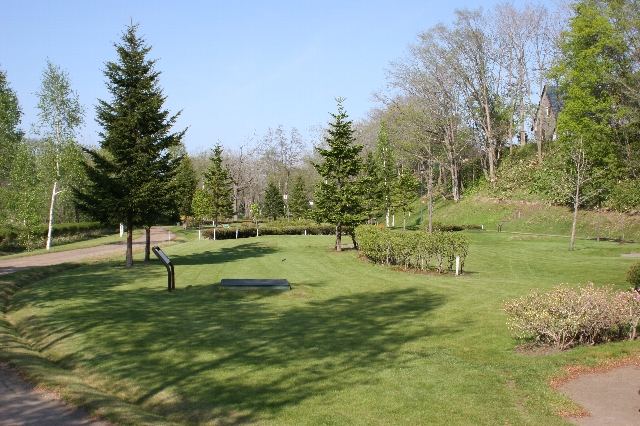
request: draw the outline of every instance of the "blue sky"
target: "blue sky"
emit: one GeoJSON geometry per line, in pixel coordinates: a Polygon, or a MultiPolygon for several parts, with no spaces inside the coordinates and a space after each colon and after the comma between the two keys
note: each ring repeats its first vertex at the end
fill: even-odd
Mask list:
{"type": "Polygon", "coordinates": [[[24,114],[22,126],[26,132],[37,118],[36,97],[47,58],[67,71],[87,113],[85,126],[80,132],[81,142],[98,145],[100,128],[94,121],[96,99],[110,100],[102,72],[105,62],[117,60],[113,44],[132,19],[153,49],[148,57],[159,59],[156,68],[162,72],[161,85],[168,98],[165,105],[172,112],[183,110],[175,130],[189,127],[184,141],[189,151],[210,148],[218,139],[226,147],[236,147],[255,135],[260,139],[270,127],[296,127],[308,141],[310,126],[325,125],[336,108],[335,97],[346,97],[344,105],[352,120],[363,118],[374,105],[371,94],[385,86],[385,71],[390,61],[400,59],[419,33],[440,22],[452,23],[455,8],[492,7],[497,1],[462,0],[328,1],[144,1],[0,0],[0,68],[7,73],[11,87],[16,91],[24,114]]]}

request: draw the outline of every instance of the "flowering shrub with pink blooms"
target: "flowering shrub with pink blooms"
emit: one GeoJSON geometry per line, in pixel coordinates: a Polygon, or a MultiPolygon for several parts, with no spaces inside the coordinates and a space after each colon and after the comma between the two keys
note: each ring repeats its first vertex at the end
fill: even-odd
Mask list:
{"type": "Polygon", "coordinates": [[[505,303],[504,311],[508,314],[507,325],[517,338],[532,339],[543,345],[552,345],[562,350],[567,349],[575,345],[589,345],[627,338],[631,340],[636,339],[636,330],[640,320],[640,294],[637,290],[615,292],[613,286],[595,287],[592,282],[585,286],[571,287],[561,284],[547,293],[533,292],[519,299],[505,303]]]}

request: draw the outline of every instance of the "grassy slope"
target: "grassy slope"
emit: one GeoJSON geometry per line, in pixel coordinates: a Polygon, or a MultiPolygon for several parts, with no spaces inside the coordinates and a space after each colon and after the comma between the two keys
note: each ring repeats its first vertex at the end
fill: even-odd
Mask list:
{"type": "Polygon", "coordinates": [[[11,301],[9,315],[23,335],[48,358],[81,377],[86,383],[175,421],[191,424],[232,424],[246,422],[270,425],[329,424],[536,424],[555,425],[566,424],[555,411],[572,408],[569,400],[550,390],[547,379],[568,364],[589,364],[639,353],[639,342],[623,342],[534,358],[513,353],[516,342],[507,331],[501,301],[521,296],[533,288],[548,289],[561,282],[614,283],[625,289],[624,274],[632,260],[618,257],[621,252],[638,251],[638,245],[580,240],[574,252],[567,252],[565,238],[524,236],[505,233],[470,232],[471,244],[466,276],[423,276],[396,272],[358,260],[355,252],[331,253],[332,237],[263,237],[259,239],[190,242],[165,248],[176,265],[177,292],[169,293],[165,290],[166,270],[156,261],[125,270],[120,262],[92,265],[67,271],[23,288],[11,301]],[[219,279],[235,277],[288,278],[294,288],[289,292],[237,292],[218,289],[219,279]]]}

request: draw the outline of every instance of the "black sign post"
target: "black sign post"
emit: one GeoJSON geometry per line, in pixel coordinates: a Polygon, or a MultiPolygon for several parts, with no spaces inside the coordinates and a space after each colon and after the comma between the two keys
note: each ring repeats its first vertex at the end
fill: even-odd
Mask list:
{"type": "Polygon", "coordinates": [[[168,275],[168,291],[171,292],[175,287],[175,282],[174,267],[171,261],[161,249],[157,246],[152,246],[152,250],[156,256],[160,259],[167,269],[168,275]]]}

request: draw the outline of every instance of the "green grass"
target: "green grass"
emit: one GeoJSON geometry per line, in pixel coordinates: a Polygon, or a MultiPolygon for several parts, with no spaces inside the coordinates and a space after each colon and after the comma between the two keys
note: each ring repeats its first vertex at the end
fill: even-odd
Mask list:
{"type": "MultiPolygon", "coordinates": [[[[85,248],[94,247],[102,245],[122,243],[126,242],[126,234],[122,238],[119,234],[116,234],[74,242],[51,246],[50,251],[43,248],[30,251],[0,256],[0,260],[31,256],[41,254],[52,253],[85,248]]],[[[133,230],[133,239],[140,237],[142,234],[142,230],[133,230]]]]}
{"type": "Polygon", "coordinates": [[[136,263],[134,269],[124,269],[121,261],[89,265],[61,272],[18,290],[10,301],[8,316],[21,335],[11,334],[11,347],[1,346],[0,355],[25,368],[32,378],[63,389],[71,399],[122,423],[142,424],[154,415],[183,424],[223,425],[230,424],[292,425],[346,424],[551,425],[567,424],[556,412],[577,409],[566,398],[550,389],[548,378],[562,373],[564,365],[590,365],[638,354],[640,342],[623,342],[536,357],[513,353],[517,342],[506,329],[502,302],[521,296],[533,288],[549,289],[560,283],[611,283],[626,289],[625,272],[634,259],[620,258],[618,254],[638,250],[638,245],[580,240],[573,252],[568,252],[568,239],[470,231],[471,246],[464,277],[405,274],[359,260],[355,251],[332,252],[333,237],[286,236],[216,241],[191,241],[163,248],[176,265],[176,292],[166,292],[166,269],[157,261],[136,263]],[[221,278],[259,278],[288,278],[293,290],[286,292],[243,292],[219,289],[221,278]],[[26,340],[49,361],[33,361],[38,354],[23,346],[26,340]]]}

